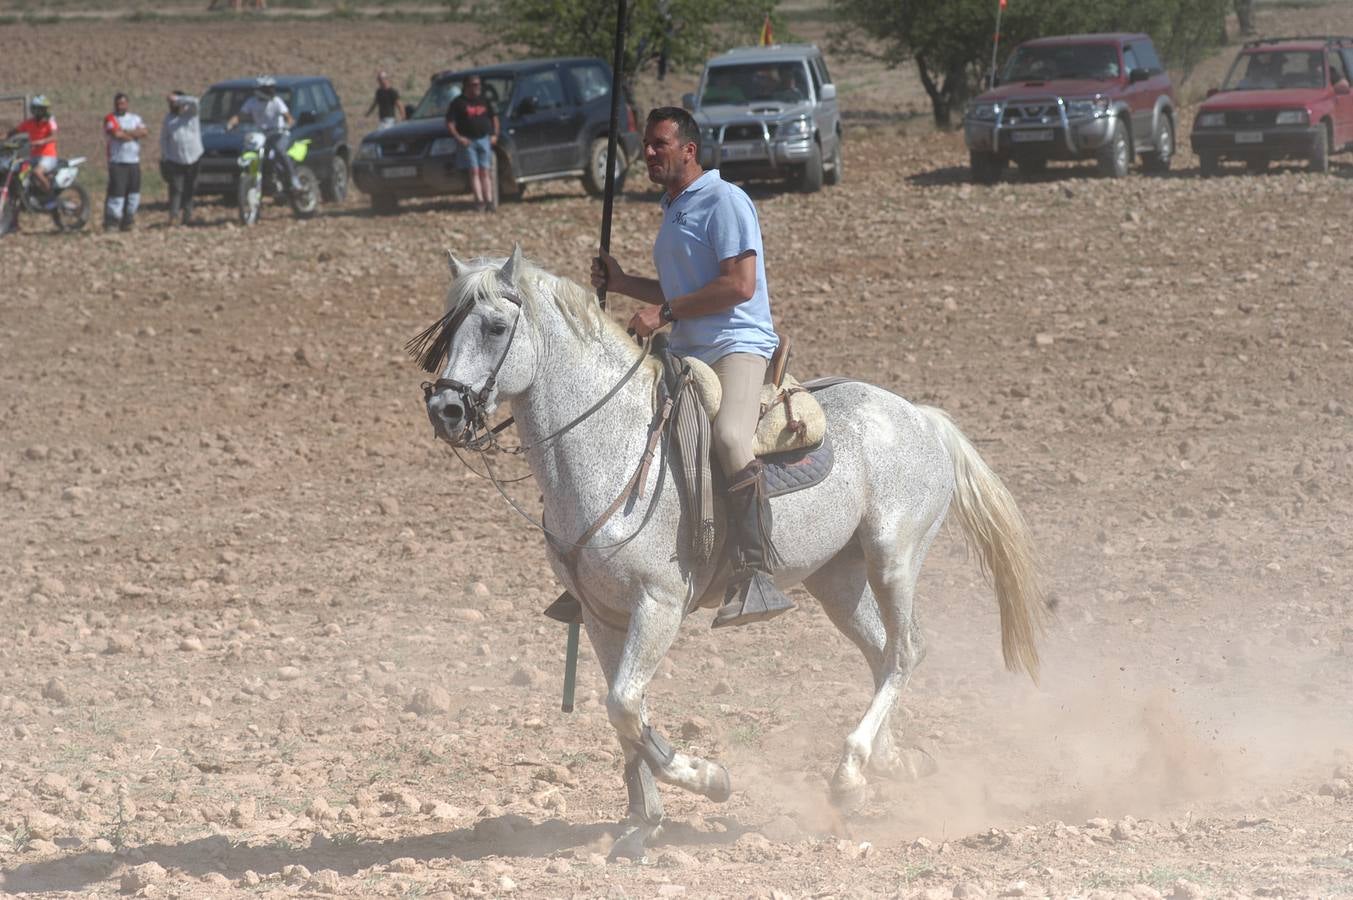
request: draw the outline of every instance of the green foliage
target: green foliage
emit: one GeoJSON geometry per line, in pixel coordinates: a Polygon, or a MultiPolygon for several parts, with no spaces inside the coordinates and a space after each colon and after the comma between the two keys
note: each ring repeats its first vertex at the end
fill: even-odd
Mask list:
{"type": "MultiPolygon", "coordinates": [[[[857,52],[866,52],[893,65],[914,61],[931,100],[937,124],[949,125],[951,114],[979,88],[990,74],[993,35],[996,29],[997,0],[831,0],[846,25],[837,37],[857,52]]],[[[1019,42],[1040,36],[1116,31],[1143,32],[1151,36],[1165,64],[1186,74],[1225,37],[1225,16],[1236,0],[1095,0],[1010,0],[1000,22],[1001,58],[1019,42]]]]}
{"type": "MultiPolygon", "coordinates": [[[[712,53],[726,49],[725,36],[734,44],[755,43],[762,23],[776,0],[628,0],[628,21],[622,76],[631,89],[636,76],[665,60],[667,67],[688,69],[700,66],[712,53]]],[[[485,33],[494,35],[493,48],[504,51],[523,49],[531,56],[593,56],[613,61],[617,0],[473,0],[469,15],[485,27],[485,33]]]]}

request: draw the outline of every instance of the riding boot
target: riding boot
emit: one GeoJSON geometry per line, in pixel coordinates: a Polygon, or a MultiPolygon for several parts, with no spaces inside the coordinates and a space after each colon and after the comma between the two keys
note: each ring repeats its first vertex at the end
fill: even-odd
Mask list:
{"type": "Polygon", "coordinates": [[[730,528],[729,537],[734,570],[723,604],[716,613],[712,627],[717,628],[763,621],[794,609],[796,605],[776,587],[770,575],[771,561],[773,557],[771,507],[767,494],[763,462],[756,460],[730,478],[727,495],[730,528]]]}

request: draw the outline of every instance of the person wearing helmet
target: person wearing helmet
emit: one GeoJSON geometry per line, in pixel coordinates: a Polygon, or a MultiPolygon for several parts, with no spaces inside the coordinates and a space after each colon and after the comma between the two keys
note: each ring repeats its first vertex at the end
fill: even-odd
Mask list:
{"type": "Polygon", "coordinates": [[[233,129],[243,117],[247,117],[267,136],[267,146],[271,149],[276,165],[280,166],[285,181],[294,191],[300,188],[291,159],[286,151],[290,144],[290,129],[294,124],[294,119],[285,101],[277,95],[275,80],[264,75],[258,79],[255,91],[242,105],[238,113],[227,120],[226,129],[233,129]]]}
{"type": "MultiPolygon", "coordinates": [[[[51,114],[49,102],[44,95],[38,95],[29,102],[30,115],[7,133],[7,138],[23,132],[28,136],[30,144],[30,166],[34,180],[43,194],[49,193],[51,185],[50,174],[55,170],[57,162],[57,124],[51,114]]],[[[49,198],[48,204],[53,205],[55,201],[49,198]]]]}

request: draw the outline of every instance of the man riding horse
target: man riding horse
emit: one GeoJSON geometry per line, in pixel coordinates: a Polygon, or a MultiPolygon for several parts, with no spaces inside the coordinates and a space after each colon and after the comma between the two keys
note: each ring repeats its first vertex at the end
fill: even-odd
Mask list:
{"type": "Polygon", "coordinates": [[[592,285],[647,303],[629,321],[631,331],[643,338],[671,323],[670,349],[678,355],[693,356],[710,365],[720,380],[723,400],[711,425],[712,450],[726,477],[734,574],[712,625],[717,628],[766,620],[796,607],[773,583],[769,566],[772,523],[763,465],[753,454],[753,441],[760,413],[760,392],[779,341],[772,324],[759,219],[752,201],[742,189],[721,179],[718,170],[703,171],[699,161],[699,129],[690,112],[669,106],[649,113],[644,134],[644,157],[650,180],[666,189],[661,201],[664,214],[653,252],[658,279],[629,275],[605,252],[592,262],[592,285]]]}

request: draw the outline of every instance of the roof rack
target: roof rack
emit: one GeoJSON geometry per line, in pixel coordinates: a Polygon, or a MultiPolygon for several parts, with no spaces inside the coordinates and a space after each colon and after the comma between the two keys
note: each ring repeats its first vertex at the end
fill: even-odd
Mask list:
{"type": "Polygon", "coordinates": [[[1320,41],[1328,46],[1335,45],[1353,45],[1353,37],[1345,36],[1317,35],[1303,35],[1299,36],[1276,37],[1255,39],[1244,42],[1243,48],[1247,49],[1266,45],[1306,41],[1320,41]]]}

